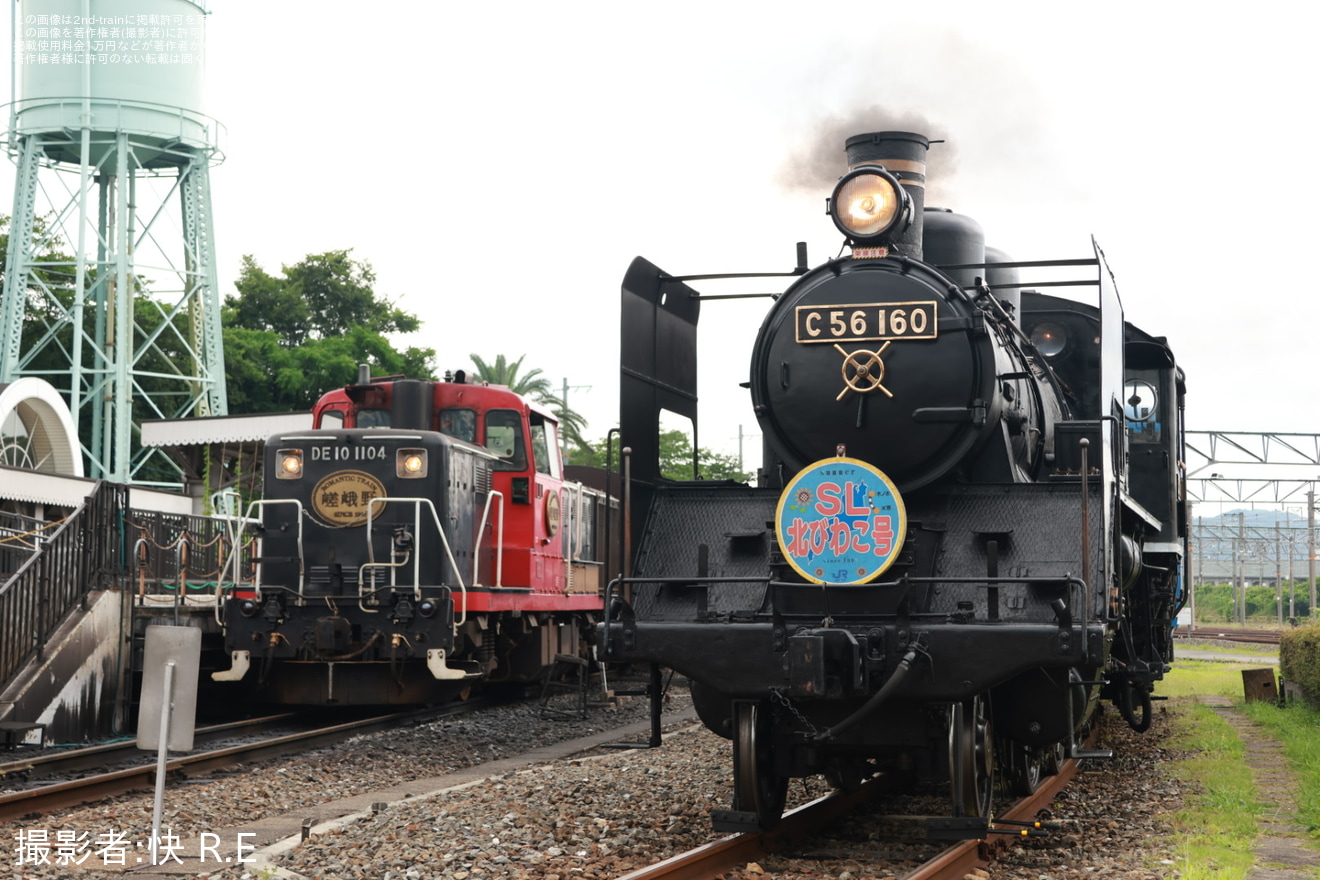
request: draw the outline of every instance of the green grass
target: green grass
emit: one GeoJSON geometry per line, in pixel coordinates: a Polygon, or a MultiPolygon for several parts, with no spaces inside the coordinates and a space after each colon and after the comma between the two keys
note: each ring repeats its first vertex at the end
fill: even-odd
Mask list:
{"type": "Polygon", "coordinates": [[[1194,785],[1185,807],[1170,817],[1180,862],[1178,876],[1183,880],[1242,880],[1255,863],[1252,848],[1257,835],[1257,820],[1262,811],[1241,738],[1212,710],[1196,701],[1197,694],[1220,695],[1242,699],[1241,670],[1250,666],[1181,659],[1157,690],[1170,698],[1176,711],[1175,734],[1170,746],[1187,752],[1186,758],[1175,765],[1174,774],[1194,785]]]}
{"type": "Polygon", "coordinates": [[[1264,702],[1246,703],[1243,711],[1283,745],[1285,754],[1296,780],[1297,820],[1309,833],[1313,842],[1320,841],[1320,713],[1302,704],[1292,703],[1284,707],[1264,702]]]}

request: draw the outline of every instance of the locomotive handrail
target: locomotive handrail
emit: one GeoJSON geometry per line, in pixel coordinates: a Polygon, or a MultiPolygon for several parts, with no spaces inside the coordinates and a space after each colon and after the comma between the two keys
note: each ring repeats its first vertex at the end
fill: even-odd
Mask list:
{"type": "Polygon", "coordinates": [[[585,539],[584,531],[585,517],[583,507],[587,491],[585,486],[581,481],[566,482],[562,485],[569,493],[571,501],[562,505],[564,516],[563,528],[568,550],[564,555],[566,592],[574,593],[574,564],[594,561],[582,559],[581,555],[585,539]]]}
{"type": "Polygon", "coordinates": [[[473,585],[478,587],[479,583],[480,542],[486,526],[491,508],[492,499],[497,497],[502,501],[498,508],[499,516],[499,524],[496,541],[496,571],[494,588],[498,589],[502,588],[502,567],[504,543],[504,529],[505,519],[503,501],[503,494],[497,490],[492,490],[488,493],[482,516],[477,529],[477,535],[474,550],[473,585]]]}
{"type": "MultiPolygon", "coordinates": [[[[391,586],[397,585],[394,571],[407,564],[407,560],[397,563],[392,562],[378,563],[374,561],[374,545],[372,541],[373,513],[374,506],[378,503],[382,505],[395,502],[410,503],[414,506],[414,541],[418,540],[420,532],[420,506],[425,505],[430,512],[464,601],[462,616],[454,622],[454,632],[466,622],[467,603],[466,598],[467,588],[461,576],[461,572],[452,553],[451,547],[431,499],[420,497],[374,497],[368,502],[367,519],[367,538],[369,561],[360,568],[391,568],[391,586]]],[[[412,553],[414,572],[414,596],[417,601],[421,600],[420,554],[415,547],[412,553]]],[[[364,578],[359,577],[359,608],[366,613],[378,613],[375,609],[366,608],[363,602],[365,596],[362,591],[364,578]]]]}
{"type": "Polygon", "coordinates": [[[216,583],[216,598],[215,617],[217,624],[223,626],[223,601],[225,589],[225,573],[232,567],[231,583],[236,587],[241,582],[242,550],[245,543],[239,540],[244,530],[258,521],[233,514],[222,514],[215,517],[224,523],[225,535],[230,543],[231,551],[222,561],[216,583]]]}
{"type": "MultiPolygon", "coordinates": [[[[250,502],[245,519],[249,522],[260,522],[262,517],[253,517],[253,510],[263,508],[267,505],[280,504],[293,504],[297,509],[297,551],[299,569],[297,593],[300,599],[304,599],[305,561],[303,546],[303,527],[304,511],[303,506],[298,499],[262,499],[250,502]]],[[[257,602],[261,601],[264,562],[261,561],[262,557],[260,548],[256,554],[257,568],[254,585],[254,596],[257,602]]],[[[239,552],[237,541],[234,552],[239,552]]]]}

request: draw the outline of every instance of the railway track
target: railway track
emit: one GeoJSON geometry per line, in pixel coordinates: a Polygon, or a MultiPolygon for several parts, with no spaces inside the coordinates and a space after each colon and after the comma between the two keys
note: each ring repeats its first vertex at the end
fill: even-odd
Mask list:
{"type": "Polygon", "coordinates": [[[1281,637],[1281,630],[1254,630],[1198,626],[1184,631],[1180,630],[1177,634],[1178,639],[1197,640],[1195,639],[1260,644],[1279,644],[1281,637]]]}
{"type": "MultiPolygon", "coordinates": [[[[296,715],[284,714],[199,728],[195,736],[201,745],[251,736],[248,741],[169,757],[165,769],[167,776],[195,777],[241,763],[260,761],[328,746],[355,736],[460,714],[510,701],[517,698],[498,693],[443,707],[386,714],[328,725],[305,726],[288,733],[287,728],[300,726],[296,715]],[[264,737],[261,731],[274,727],[287,731],[264,737]]],[[[130,765],[0,794],[0,821],[64,809],[154,787],[156,767],[155,752],[139,751],[131,740],[60,752],[47,752],[24,760],[0,764],[0,779],[52,778],[124,763],[130,765]]]]}
{"type": "MultiPolygon", "coordinates": [[[[627,874],[620,880],[717,880],[775,853],[791,859],[794,852],[872,798],[888,789],[882,776],[853,793],[837,793],[815,800],[786,814],[781,824],[771,831],[734,835],[627,874]]],[[[1035,829],[1036,818],[1079,772],[1077,759],[1065,760],[1059,773],[1044,779],[1034,795],[1016,800],[995,818],[994,829],[988,838],[958,841],[937,852],[909,871],[876,863],[877,876],[899,875],[905,880],[960,880],[974,869],[989,864],[996,850],[1022,837],[1048,831],[1035,829]]],[[[920,825],[925,817],[876,817],[874,821],[920,825]]],[[[935,848],[938,843],[925,841],[935,848]]]]}

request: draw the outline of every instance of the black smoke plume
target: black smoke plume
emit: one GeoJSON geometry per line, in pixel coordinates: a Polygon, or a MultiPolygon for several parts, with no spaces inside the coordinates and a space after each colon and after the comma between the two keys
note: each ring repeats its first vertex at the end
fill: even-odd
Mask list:
{"type": "MultiPolygon", "coordinates": [[[[882,131],[907,131],[925,135],[933,141],[943,140],[943,128],[915,111],[894,111],[881,106],[867,108],[859,108],[843,115],[826,118],[812,127],[801,148],[793,152],[780,168],[776,182],[788,192],[828,195],[839,178],[847,169],[845,141],[853,135],[882,131]]],[[[950,143],[932,143],[928,156],[926,205],[948,205],[949,184],[956,169],[956,152],[950,143]]]]}

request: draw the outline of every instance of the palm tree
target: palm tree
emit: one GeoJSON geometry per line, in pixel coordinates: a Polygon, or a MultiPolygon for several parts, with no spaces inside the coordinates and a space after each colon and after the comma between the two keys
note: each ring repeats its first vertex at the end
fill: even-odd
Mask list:
{"type": "Polygon", "coordinates": [[[511,362],[502,354],[497,355],[493,363],[489,363],[475,353],[469,356],[476,368],[473,381],[506,386],[516,393],[533,400],[551,409],[559,421],[561,436],[566,446],[570,443],[579,447],[585,447],[586,443],[582,435],[587,425],[586,419],[579,413],[567,407],[565,400],[553,392],[550,380],[537,367],[521,373],[524,355],[511,362]]]}

